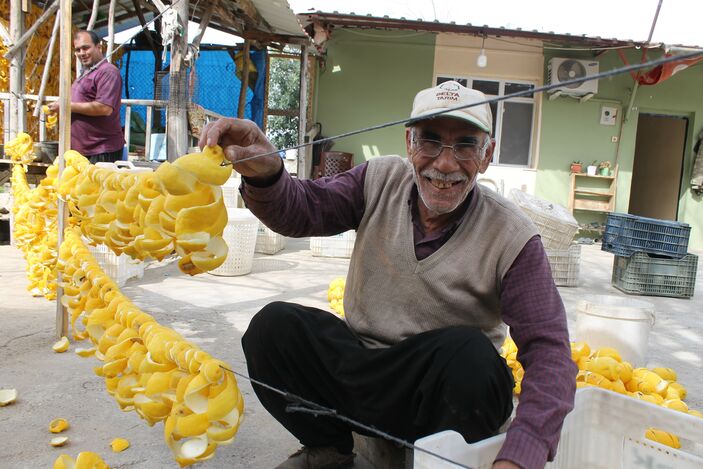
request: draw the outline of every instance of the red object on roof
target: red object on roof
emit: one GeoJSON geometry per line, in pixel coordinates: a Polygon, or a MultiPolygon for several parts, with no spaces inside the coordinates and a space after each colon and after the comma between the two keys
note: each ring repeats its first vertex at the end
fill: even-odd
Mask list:
{"type": "MultiPolygon", "coordinates": [[[[660,65],[639,76],[638,80],[640,85],[654,85],[662,82],[674,75],[676,73],[703,60],[703,56],[702,56],[670,62],[660,65]]],[[[671,57],[673,54],[666,54],[666,57],[671,57]]]]}

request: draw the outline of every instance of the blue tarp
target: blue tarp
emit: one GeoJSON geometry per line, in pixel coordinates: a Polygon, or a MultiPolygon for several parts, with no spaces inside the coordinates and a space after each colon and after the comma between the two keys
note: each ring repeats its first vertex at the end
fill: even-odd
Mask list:
{"type": "MultiPolygon", "coordinates": [[[[228,52],[224,50],[202,50],[196,62],[194,86],[192,92],[192,101],[211,111],[230,117],[236,117],[241,83],[235,72],[235,64],[228,52]]],[[[148,50],[128,50],[123,55],[120,68],[124,84],[122,97],[134,99],[154,99],[154,54],[148,50]]],[[[250,57],[258,72],[256,81],[252,83],[250,74],[250,83],[244,117],[252,120],[263,128],[266,69],[266,51],[251,51],[250,57]]],[[[146,121],[146,109],[142,106],[135,106],[132,112],[140,115],[146,121]]],[[[167,89],[168,76],[164,76],[163,88],[167,89]]],[[[169,58],[168,53],[163,69],[167,71],[169,58]]],[[[121,121],[124,126],[124,105],[121,114],[121,121]]],[[[166,125],[162,118],[161,126],[166,125]]]]}

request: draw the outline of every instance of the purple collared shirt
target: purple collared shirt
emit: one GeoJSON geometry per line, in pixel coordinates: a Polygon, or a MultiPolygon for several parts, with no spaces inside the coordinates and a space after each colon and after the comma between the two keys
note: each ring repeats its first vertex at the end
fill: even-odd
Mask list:
{"type": "Polygon", "coordinates": [[[122,80],[119,70],[106,60],[94,70],[73,83],[71,89],[71,102],[97,102],[110,106],[113,110],[109,116],[90,116],[73,112],[71,116],[71,148],[86,156],[90,156],[122,149],[124,145],[124,138],[120,120],[120,115],[122,80]]]}
{"type": "MultiPolygon", "coordinates": [[[[539,236],[535,236],[528,241],[503,278],[500,296],[502,320],[510,327],[510,333],[519,349],[517,358],[525,369],[520,399],[515,418],[509,427],[504,445],[497,456],[497,460],[509,460],[526,469],[541,468],[555,456],[564,417],[573,408],[577,368],[571,359],[568,330],[564,307],[551,275],[551,269],[539,236]]],[[[295,180],[284,170],[264,184],[244,179],[240,190],[248,208],[268,227],[284,235],[294,237],[330,235],[357,228],[364,213],[364,195],[363,190],[367,164],[362,164],[336,176],[314,180],[295,180]]],[[[462,219],[428,236],[424,234],[417,218],[417,210],[413,210],[415,252],[418,260],[428,257],[443,245],[451,236],[462,219]]],[[[417,204],[417,193],[415,192],[409,204],[417,204]]],[[[464,203],[461,209],[465,210],[468,204],[464,203]]]]}

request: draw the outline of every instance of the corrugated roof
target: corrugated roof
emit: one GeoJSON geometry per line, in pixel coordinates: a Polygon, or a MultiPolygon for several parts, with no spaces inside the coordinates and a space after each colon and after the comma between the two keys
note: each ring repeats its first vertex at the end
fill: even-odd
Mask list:
{"type": "Polygon", "coordinates": [[[251,0],[264,20],[270,25],[273,30],[272,32],[276,34],[287,35],[301,37],[305,37],[306,35],[295,14],[286,0],[251,0]]]}

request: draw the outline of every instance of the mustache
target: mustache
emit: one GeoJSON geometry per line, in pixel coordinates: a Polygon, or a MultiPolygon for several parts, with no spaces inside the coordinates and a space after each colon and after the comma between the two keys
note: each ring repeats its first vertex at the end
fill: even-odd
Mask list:
{"type": "Polygon", "coordinates": [[[467,180],[466,175],[459,172],[448,173],[443,173],[433,168],[429,168],[421,171],[421,176],[432,179],[438,180],[444,182],[458,182],[467,180]]]}

